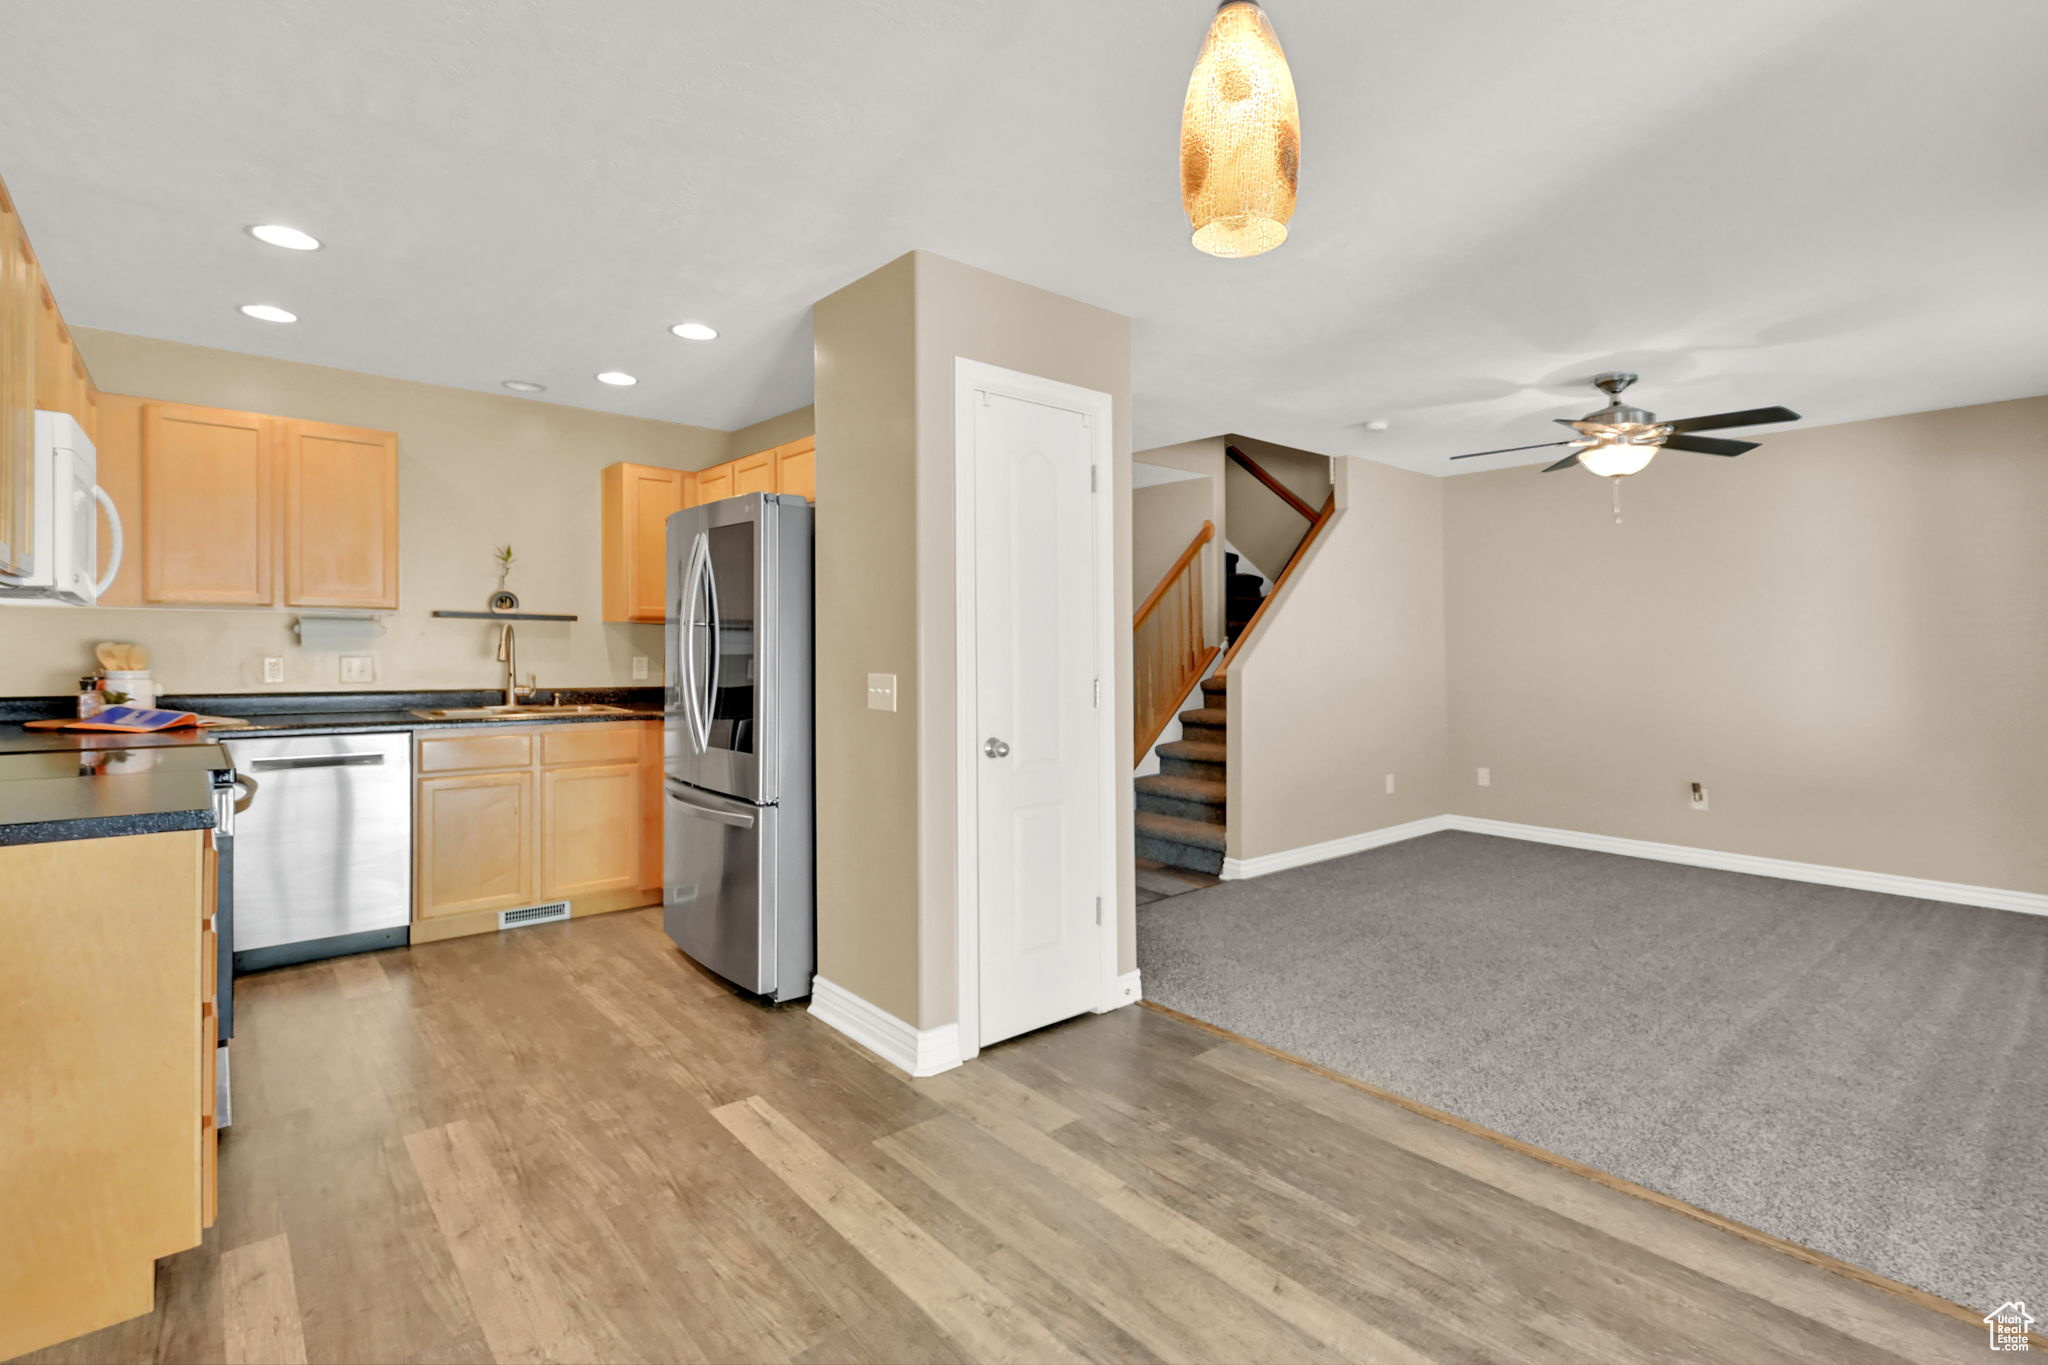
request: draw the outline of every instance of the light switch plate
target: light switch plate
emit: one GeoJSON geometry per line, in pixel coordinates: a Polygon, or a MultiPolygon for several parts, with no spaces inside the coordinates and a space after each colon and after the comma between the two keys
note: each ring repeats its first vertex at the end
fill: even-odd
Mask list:
{"type": "Polygon", "coordinates": [[[631,676],[633,680],[646,680],[649,676],[649,659],[645,656],[635,656],[632,661],[631,670],[631,676]]]}
{"type": "Polygon", "coordinates": [[[1490,769],[1485,767],[1481,767],[1477,769],[1477,785],[1484,787],[1490,786],[1490,769]]]}
{"type": "Polygon", "coordinates": [[[897,676],[892,674],[870,673],[867,677],[867,708],[880,711],[893,712],[897,711],[897,676]]]}
{"type": "Polygon", "coordinates": [[[262,660],[262,681],[267,684],[285,682],[285,662],[283,656],[264,656],[262,660]]]}
{"type": "Polygon", "coordinates": [[[374,657],[369,655],[342,655],[340,661],[340,680],[345,683],[370,683],[375,681],[374,657]]]}

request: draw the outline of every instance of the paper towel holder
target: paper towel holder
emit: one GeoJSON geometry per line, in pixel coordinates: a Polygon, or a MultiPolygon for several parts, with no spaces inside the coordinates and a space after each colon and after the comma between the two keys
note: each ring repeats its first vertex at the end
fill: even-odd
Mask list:
{"type": "Polygon", "coordinates": [[[293,626],[302,647],[327,650],[360,649],[371,645],[385,633],[383,614],[367,610],[334,609],[300,612],[293,626]]]}

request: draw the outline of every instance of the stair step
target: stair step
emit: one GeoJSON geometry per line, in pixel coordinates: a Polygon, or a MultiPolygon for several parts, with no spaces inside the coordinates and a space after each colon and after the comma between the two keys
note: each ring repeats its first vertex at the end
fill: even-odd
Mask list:
{"type": "Polygon", "coordinates": [[[1191,820],[1139,810],[1136,815],[1136,833],[1149,839],[1186,845],[1219,853],[1225,849],[1226,828],[1220,824],[1191,820]]]}
{"type": "Polygon", "coordinates": [[[1222,727],[1227,725],[1228,714],[1225,709],[1206,706],[1181,712],[1176,717],[1184,725],[1222,727]]]}
{"type": "Polygon", "coordinates": [[[1140,794],[1152,794],[1187,803],[1211,805],[1220,808],[1226,804],[1228,784],[1219,780],[1157,774],[1136,778],[1134,785],[1140,794]]]}
{"type": "Polygon", "coordinates": [[[1263,594],[1265,580],[1258,575],[1245,573],[1231,573],[1226,578],[1226,589],[1246,588],[1254,593],[1263,594]]]}
{"type": "Polygon", "coordinates": [[[1186,739],[1160,744],[1157,751],[1162,757],[1176,759],[1188,762],[1207,763],[1221,766],[1227,762],[1227,747],[1224,743],[1186,739]]]}
{"type": "Polygon", "coordinates": [[[1201,680],[1200,685],[1206,699],[1212,699],[1227,694],[1227,675],[1212,675],[1201,680]]]}

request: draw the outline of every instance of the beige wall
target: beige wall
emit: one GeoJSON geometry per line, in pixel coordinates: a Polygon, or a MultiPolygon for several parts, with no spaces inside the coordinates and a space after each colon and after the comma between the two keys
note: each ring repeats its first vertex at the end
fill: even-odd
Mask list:
{"type": "Polygon", "coordinates": [[[818,973],[907,1022],[918,1019],[918,715],[922,697],[918,674],[916,373],[913,257],[904,256],[815,305],[817,464],[816,562],[817,923],[818,973]],[[895,674],[899,708],[893,713],[867,709],[865,686],[868,672],[895,674]]]}
{"type": "MultiPolygon", "coordinates": [[[[1206,518],[1216,525],[1216,536],[1205,556],[1204,603],[1210,641],[1221,641],[1225,627],[1223,559],[1223,543],[1227,536],[1224,471],[1228,462],[1224,454],[1226,438],[1220,436],[1134,453],[1132,461],[1200,473],[1210,506],[1187,530],[1155,572],[1146,572],[1147,559],[1157,559],[1157,550],[1140,544],[1149,538],[1165,539],[1167,532],[1156,529],[1143,500],[1152,489],[1133,489],[1133,594],[1141,601],[1206,518]]],[[[1161,504],[1163,510],[1170,508],[1170,502],[1161,504]]]]}
{"type": "MultiPolygon", "coordinates": [[[[1270,580],[1278,576],[1307,531],[1310,522],[1234,461],[1226,461],[1224,483],[1230,545],[1270,580]]],[[[1320,509],[1331,492],[1331,461],[1326,457],[1241,436],[1226,438],[1313,509],[1320,509]]]]}
{"type": "MultiPolygon", "coordinates": [[[[819,974],[920,1028],[957,1019],[955,809],[954,374],[960,356],[1106,392],[1114,398],[1115,611],[1123,622],[1129,615],[1129,336],[1127,319],[923,252],[915,251],[820,302],[813,313],[817,354],[818,516],[819,974]],[[892,715],[865,709],[865,673],[896,672],[900,709],[892,715]]],[[[1121,631],[1112,696],[1122,697],[1117,752],[1130,747],[1128,631],[1121,631]]],[[[1132,859],[1131,801],[1127,786],[1116,804],[1120,866],[1132,859]]],[[[1119,922],[1125,971],[1135,959],[1132,889],[1126,885],[1119,922]]]]}
{"type": "MultiPolygon", "coordinates": [[[[1212,496],[1208,479],[1192,478],[1132,489],[1132,532],[1131,551],[1133,592],[1139,597],[1155,588],[1176,562],[1205,522],[1211,521],[1212,496]]],[[[1205,582],[1205,606],[1212,605],[1205,582]]],[[[1220,554],[1209,553],[1207,557],[1220,559],[1220,554]]]]}
{"type": "Polygon", "coordinates": [[[1446,483],[1452,810],[1464,814],[1886,873],[2037,892],[2048,891],[2048,397],[1766,435],[1764,448],[1736,460],[1668,453],[1622,487],[1624,524],[1612,524],[1607,483],[1572,470],[1541,477],[1527,468],[1456,477],[1446,483]],[[1690,782],[1707,784],[1710,810],[1688,809],[1690,782]],[[1489,766],[1493,785],[1478,789],[1473,770],[1489,766]]]}
{"type": "Polygon", "coordinates": [[[1448,742],[1444,600],[1443,480],[1358,459],[1331,460],[1339,509],[1230,666],[1228,792],[1230,857],[1248,859],[1438,814],[1445,809],[1444,777],[1448,742]],[[1397,778],[1393,796],[1384,791],[1388,772],[1397,778]]]}
{"type": "MultiPolygon", "coordinates": [[[[661,626],[606,625],[600,618],[599,470],[619,460],[694,469],[723,459],[727,433],[118,334],[78,329],[77,341],[97,383],[106,391],[396,431],[400,440],[400,608],[372,648],[379,688],[488,687],[500,677],[490,623],[432,618],[433,609],[479,609],[496,584],[492,547],[510,541],[519,560],[509,583],[530,610],[578,614],[576,623],[519,623],[520,671],[536,673],[542,687],[629,684],[633,657],[648,657],[655,682],[661,678],[661,626]]],[[[339,690],[339,653],[301,649],[291,628],[297,614],[289,611],[0,606],[0,696],[67,693],[92,665],[92,643],[107,639],[148,645],[157,681],[172,692],[262,691],[261,657],[286,659],[284,691],[339,690]]]]}
{"type": "Polygon", "coordinates": [[[734,459],[816,434],[815,405],[809,405],[727,433],[723,459],[734,459]]]}

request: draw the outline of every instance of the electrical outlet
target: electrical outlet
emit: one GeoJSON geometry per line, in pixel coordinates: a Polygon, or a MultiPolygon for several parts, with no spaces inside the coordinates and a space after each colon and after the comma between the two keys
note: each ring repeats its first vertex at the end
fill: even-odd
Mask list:
{"type": "Polygon", "coordinates": [[[635,656],[632,661],[631,670],[631,676],[633,680],[646,680],[649,676],[649,659],[645,656],[635,656]]]}
{"type": "Polygon", "coordinates": [[[262,681],[266,684],[284,683],[285,679],[285,659],[281,656],[264,656],[262,660],[262,681]]]}
{"type": "Polygon", "coordinates": [[[343,655],[340,659],[340,680],[345,683],[370,683],[375,681],[374,657],[369,655],[343,655]]]}
{"type": "Polygon", "coordinates": [[[869,673],[867,677],[867,705],[869,709],[891,712],[897,711],[897,676],[892,674],[869,673]]]}
{"type": "Polygon", "coordinates": [[[1389,772],[1385,777],[1385,790],[1386,794],[1391,795],[1395,793],[1395,775],[1389,772]]]}
{"type": "Polygon", "coordinates": [[[1490,773],[1490,769],[1486,767],[1479,767],[1477,770],[1477,785],[1481,787],[1489,787],[1491,782],[1490,773]]]}
{"type": "Polygon", "coordinates": [[[1690,805],[1693,810],[1704,811],[1709,810],[1709,801],[1708,792],[1703,783],[1693,782],[1690,786],[1690,805]]]}

